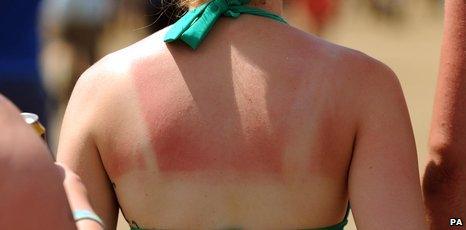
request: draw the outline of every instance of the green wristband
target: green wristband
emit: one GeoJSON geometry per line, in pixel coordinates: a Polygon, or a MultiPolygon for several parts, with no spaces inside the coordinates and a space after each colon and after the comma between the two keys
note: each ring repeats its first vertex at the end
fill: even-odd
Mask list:
{"type": "Polygon", "coordinates": [[[103,228],[104,224],[102,220],[98,215],[91,211],[87,210],[77,210],[73,211],[73,217],[75,221],[76,222],[77,222],[81,220],[85,220],[85,219],[94,221],[98,223],[99,223],[103,228]]]}

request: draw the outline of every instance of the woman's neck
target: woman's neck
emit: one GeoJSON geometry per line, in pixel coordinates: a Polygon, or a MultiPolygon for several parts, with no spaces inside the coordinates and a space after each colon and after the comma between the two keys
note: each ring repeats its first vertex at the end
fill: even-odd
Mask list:
{"type": "Polygon", "coordinates": [[[252,0],[250,4],[249,5],[254,7],[263,9],[274,13],[280,15],[282,15],[283,7],[283,0],[252,0]]]}
{"type": "MultiPolygon", "coordinates": [[[[283,0],[252,0],[249,4],[249,6],[260,8],[265,10],[270,11],[281,16],[282,15],[283,7],[283,0]]],[[[190,5],[190,9],[199,6],[199,2],[203,2],[201,1],[192,0],[186,5],[190,5]]]]}

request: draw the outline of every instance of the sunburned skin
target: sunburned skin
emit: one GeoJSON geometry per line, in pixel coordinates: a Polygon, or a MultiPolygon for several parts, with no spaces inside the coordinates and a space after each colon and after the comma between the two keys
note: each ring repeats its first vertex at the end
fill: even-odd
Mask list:
{"type": "MultiPolygon", "coordinates": [[[[288,77],[281,77],[275,80],[268,79],[258,70],[257,66],[242,66],[243,70],[250,72],[249,75],[232,77],[222,71],[217,70],[206,76],[186,75],[182,76],[171,69],[150,67],[159,60],[148,59],[134,63],[130,72],[131,79],[138,106],[137,111],[149,139],[152,156],[131,153],[126,146],[116,148],[120,154],[114,154],[107,160],[103,160],[108,172],[114,179],[135,171],[141,171],[135,158],[147,165],[155,165],[156,169],[150,169],[161,174],[180,173],[187,176],[195,172],[209,173],[218,177],[222,174],[246,179],[257,176],[273,178],[281,180],[299,171],[306,171],[300,174],[314,175],[324,173],[332,175],[340,172],[328,171],[329,165],[336,160],[344,163],[344,159],[334,159],[333,153],[341,151],[340,146],[334,145],[331,137],[335,136],[334,126],[342,121],[344,115],[332,114],[337,108],[321,108],[320,103],[337,95],[325,95],[329,92],[323,89],[332,81],[312,82],[304,78],[298,77],[303,71],[299,68],[288,77]],[[315,123],[308,123],[312,116],[321,121],[315,123]],[[311,130],[315,130],[318,136],[312,136],[311,130]],[[314,96],[308,95],[311,86],[314,96]],[[301,146],[306,149],[298,149],[290,146],[301,146]],[[314,104],[319,106],[302,106],[314,104]],[[318,118],[325,113],[326,117],[318,118]],[[310,139],[316,142],[309,144],[310,139]]],[[[174,60],[181,70],[183,63],[190,63],[185,60],[174,60]]],[[[286,76],[283,70],[277,70],[275,74],[286,76]]],[[[285,59],[288,66],[292,66],[294,61],[285,59]]],[[[162,63],[167,67],[173,63],[162,63]]],[[[264,66],[268,63],[258,63],[264,66]]],[[[176,57],[182,59],[188,57],[176,57]]]]}
{"type": "MultiPolygon", "coordinates": [[[[170,52],[177,55],[173,57],[167,56],[144,58],[133,62],[128,70],[128,76],[131,82],[131,96],[128,101],[136,100],[136,105],[127,116],[136,116],[146,134],[142,139],[150,150],[143,153],[133,153],[134,143],[127,143],[106,152],[103,161],[108,174],[115,181],[125,175],[146,169],[162,174],[177,174],[190,175],[194,172],[205,173],[219,177],[225,175],[245,179],[258,176],[282,180],[288,176],[292,176],[298,171],[305,171],[306,175],[326,174],[335,176],[341,172],[330,169],[330,165],[336,161],[344,163],[345,159],[335,159],[334,154],[341,151],[341,147],[333,144],[332,138],[341,134],[333,131],[345,118],[346,114],[330,114],[341,109],[335,107],[323,108],[323,104],[333,105],[332,101],[324,102],[340,95],[328,95],[335,74],[334,70],[315,67],[318,78],[304,78],[303,60],[295,60],[296,55],[283,53],[274,54],[279,60],[265,60],[248,63],[238,57],[247,55],[256,60],[262,60],[258,52],[243,54],[242,46],[247,46],[247,40],[228,52],[218,53],[208,66],[202,64],[208,60],[198,60],[202,55],[192,53],[188,55],[184,46],[170,46],[170,52]],[[262,70],[269,65],[279,66],[276,62],[288,68],[273,68],[274,77],[262,70]],[[232,74],[228,69],[233,67],[242,71],[232,74]],[[316,122],[309,123],[309,119],[316,119],[316,122]],[[324,118],[321,114],[327,114],[324,118]]],[[[137,52],[158,53],[160,48],[154,48],[151,52],[143,50],[137,52]]],[[[118,139],[118,143],[128,139],[122,134],[118,139]]],[[[153,43],[146,46],[153,47],[153,43]]]]}
{"type": "MultiPolygon", "coordinates": [[[[421,196],[417,192],[417,164],[409,119],[398,81],[393,73],[380,63],[357,52],[336,46],[284,24],[260,17],[245,15],[237,19],[221,18],[198,50],[194,51],[179,43],[165,44],[163,30],[102,60],[80,82],[66,115],[61,138],[59,156],[82,176],[97,211],[113,230],[119,206],[130,224],[145,229],[304,229],[336,225],[344,219],[350,195],[361,229],[375,229],[382,224],[390,229],[422,229],[421,196]],[[138,167],[138,158],[143,159],[145,167],[138,167]],[[384,200],[390,205],[379,205],[384,200]]],[[[281,1],[272,1],[280,6],[281,1]]]]}
{"type": "MultiPolygon", "coordinates": [[[[282,173],[283,163],[283,137],[275,127],[266,127],[266,117],[258,112],[251,111],[249,116],[241,121],[232,123],[235,127],[225,127],[223,119],[234,119],[235,114],[227,113],[239,113],[233,109],[227,108],[222,111],[215,111],[210,114],[202,113],[199,103],[208,103],[202,101],[196,102],[192,95],[187,95],[186,92],[190,92],[186,85],[182,86],[177,82],[175,87],[169,86],[164,80],[154,81],[155,76],[146,73],[142,74],[136,68],[134,81],[142,113],[149,131],[152,145],[158,169],[162,173],[186,172],[220,170],[240,173],[244,175],[250,173],[259,173],[278,176],[282,173]],[[224,150],[225,142],[238,144],[226,144],[232,148],[224,150]]],[[[214,97],[205,100],[223,100],[214,97]]],[[[225,96],[218,94],[220,98],[225,96]]]]}
{"type": "MultiPolygon", "coordinates": [[[[137,138],[136,141],[131,139],[127,140],[124,137],[129,135],[135,137],[134,130],[139,129],[139,122],[136,122],[127,127],[122,124],[127,132],[121,133],[112,133],[109,138],[117,141],[112,143],[108,150],[109,154],[101,156],[103,160],[106,171],[112,181],[117,182],[122,176],[132,172],[144,171],[151,167],[147,154],[143,152],[147,149],[137,138]]],[[[132,113],[132,111],[136,110],[132,105],[128,105],[122,110],[129,111],[128,113],[132,113]]],[[[120,111],[115,111],[115,113],[120,113],[120,111]]]]}
{"type": "MultiPolygon", "coordinates": [[[[130,63],[122,72],[106,82],[107,93],[101,99],[107,103],[105,113],[112,117],[99,116],[92,124],[102,124],[96,141],[100,156],[108,178],[114,183],[113,191],[129,224],[145,229],[268,229],[269,226],[280,226],[284,228],[301,228],[333,225],[341,221],[345,215],[347,203],[346,178],[354,135],[354,115],[347,107],[352,98],[348,96],[348,76],[340,73],[340,69],[324,68],[328,61],[337,61],[334,57],[336,50],[321,50],[306,44],[306,52],[301,54],[302,46],[291,46],[287,43],[273,41],[274,48],[268,56],[263,55],[264,45],[256,46],[249,40],[237,39],[234,45],[223,43],[205,51],[208,55],[190,52],[182,44],[166,46],[157,34],[113,56],[111,69],[130,63]],[[138,53],[134,59],[128,53],[138,53]],[[125,60],[120,66],[119,60],[125,60]]],[[[240,21],[223,20],[208,38],[223,41],[227,31],[214,31],[232,26],[240,28],[261,18],[245,17],[240,21]]],[[[283,26],[264,19],[265,26],[283,26]]],[[[302,44],[308,41],[306,37],[298,36],[302,44]]],[[[251,40],[264,42],[260,36],[251,40]]],[[[248,37],[256,33],[249,31],[248,37]]]]}
{"type": "MultiPolygon", "coordinates": [[[[131,123],[123,121],[120,119],[114,119],[111,123],[123,130],[123,132],[107,130],[103,136],[107,137],[104,141],[108,143],[105,148],[101,148],[101,152],[106,152],[106,154],[101,154],[101,156],[106,172],[110,179],[118,186],[118,179],[125,175],[134,172],[142,172],[152,168],[149,148],[143,140],[146,133],[142,132],[143,122],[138,119],[133,119],[136,121],[131,123]]],[[[113,115],[118,114],[121,116],[125,116],[135,114],[138,109],[133,103],[128,103],[124,106],[120,107],[113,107],[116,109],[108,113],[113,115]]],[[[126,93],[121,100],[128,102],[135,97],[132,93],[126,93]]]]}
{"type": "Polygon", "coordinates": [[[106,169],[108,174],[115,178],[119,178],[123,175],[135,170],[145,170],[147,166],[146,165],[146,160],[142,154],[137,152],[134,156],[129,154],[114,154],[111,158],[110,156],[106,162],[105,161],[106,169]]]}
{"type": "Polygon", "coordinates": [[[432,229],[445,229],[445,223],[449,223],[452,218],[462,218],[464,224],[466,216],[466,189],[465,182],[466,172],[465,168],[466,164],[466,123],[466,32],[466,2],[462,0],[450,0],[445,2],[445,25],[440,68],[431,129],[430,134],[430,158],[424,174],[423,186],[428,215],[432,229]]]}

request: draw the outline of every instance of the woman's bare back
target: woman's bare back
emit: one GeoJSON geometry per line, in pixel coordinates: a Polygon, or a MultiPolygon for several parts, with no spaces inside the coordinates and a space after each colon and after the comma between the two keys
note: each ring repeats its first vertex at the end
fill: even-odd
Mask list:
{"type": "Polygon", "coordinates": [[[284,227],[315,227],[336,224],[343,219],[347,204],[346,178],[355,134],[355,121],[344,99],[350,91],[345,88],[345,77],[329,65],[337,62],[338,48],[326,49],[325,43],[289,28],[282,31],[283,26],[269,20],[246,16],[240,20],[224,20],[219,23],[199,50],[195,52],[180,44],[165,46],[157,34],[123,52],[136,53],[130,49],[144,49],[156,51],[134,59],[124,79],[127,83],[121,93],[132,95],[130,100],[119,101],[120,105],[109,120],[106,133],[111,130],[112,135],[105,138],[100,153],[105,167],[115,186],[119,202],[128,220],[134,221],[141,227],[150,227],[179,229],[195,226],[200,228],[241,226],[257,228],[284,227]],[[244,27],[256,21],[254,28],[244,27]],[[122,122],[114,126],[113,118],[122,122]],[[126,109],[129,103],[133,109],[126,109]],[[139,127],[133,127],[136,120],[139,127]]]}
{"type": "Polygon", "coordinates": [[[184,229],[203,229],[240,227],[250,229],[282,229],[325,227],[342,221],[348,205],[348,175],[363,101],[365,84],[362,75],[376,73],[381,64],[356,52],[330,44],[292,28],[269,20],[252,16],[243,16],[237,20],[221,19],[198,50],[194,51],[182,44],[164,45],[162,38],[165,31],[159,32],[134,45],[107,57],[94,67],[103,77],[99,80],[80,80],[98,82],[90,91],[100,98],[98,109],[89,118],[95,126],[95,142],[104,168],[113,185],[118,202],[126,218],[132,225],[142,228],[184,229]]]}

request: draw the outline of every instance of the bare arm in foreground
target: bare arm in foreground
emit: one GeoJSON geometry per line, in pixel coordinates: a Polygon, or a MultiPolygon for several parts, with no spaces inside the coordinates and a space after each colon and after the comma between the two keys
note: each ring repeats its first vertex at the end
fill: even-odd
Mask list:
{"type": "Polygon", "coordinates": [[[445,2],[445,27],[440,70],[434,108],[433,118],[429,142],[430,148],[430,159],[424,175],[423,186],[425,200],[432,229],[448,229],[450,218],[461,218],[466,222],[466,105],[466,0],[450,0],[445,2]]]}
{"type": "Polygon", "coordinates": [[[38,225],[45,229],[77,229],[96,230],[103,229],[97,223],[87,220],[80,221],[76,224],[72,216],[70,208],[75,209],[85,209],[92,210],[86,196],[85,189],[75,175],[70,171],[54,163],[46,146],[34,132],[23,120],[18,109],[0,94],[0,126],[2,131],[0,136],[0,225],[6,229],[35,229],[38,225]]]}

